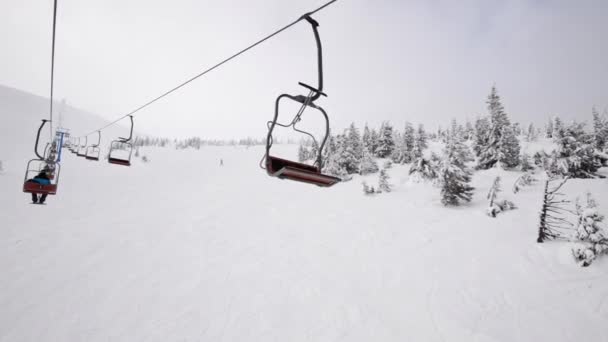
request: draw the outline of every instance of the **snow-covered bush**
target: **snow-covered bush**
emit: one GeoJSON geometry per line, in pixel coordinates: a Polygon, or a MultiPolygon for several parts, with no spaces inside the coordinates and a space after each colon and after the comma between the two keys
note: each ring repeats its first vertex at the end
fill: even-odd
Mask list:
{"type": "Polygon", "coordinates": [[[527,153],[522,153],[520,161],[520,170],[523,172],[527,172],[533,170],[534,170],[534,166],[530,163],[530,158],[527,153]]]}
{"type": "Polygon", "coordinates": [[[597,209],[597,204],[588,192],[584,206],[582,206],[577,198],[576,211],[578,215],[578,222],[576,230],[576,238],[584,244],[584,246],[573,249],[573,254],[576,260],[584,267],[589,266],[599,255],[608,253],[608,236],[601,225],[605,217],[599,213],[597,209]]]}
{"type": "Polygon", "coordinates": [[[363,190],[364,194],[367,195],[372,195],[377,193],[376,189],[372,186],[369,186],[366,182],[362,182],[363,190]]]}
{"type": "Polygon", "coordinates": [[[421,157],[414,161],[410,168],[409,172],[410,178],[413,182],[431,181],[437,178],[437,165],[432,163],[432,161],[421,157]]]}
{"type": "Polygon", "coordinates": [[[147,163],[150,161],[149,158],[145,155],[144,154],[141,158],[142,162],[147,163]]]}
{"type": "Polygon", "coordinates": [[[383,164],[383,168],[386,169],[391,169],[393,165],[393,162],[390,160],[386,160],[383,164]]]}

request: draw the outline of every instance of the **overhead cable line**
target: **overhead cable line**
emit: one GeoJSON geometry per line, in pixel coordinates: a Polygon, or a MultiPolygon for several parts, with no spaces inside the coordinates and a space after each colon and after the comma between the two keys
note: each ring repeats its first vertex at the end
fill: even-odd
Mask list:
{"type": "Polygon", "coordinates": [[[57,9],[57,0],[54,0],[53,18],[52,39],[51,65],[50,94],[50,106],[49,110],[50,124],[50,139],[53,140],[53,112],[54,90],[54,72],[55,50],[56,25],[57,9]]]}
{"type": "Polygon", "coordinates": [[[241,55],[266,41],[287,30],[306,18],[324,9],[339,0],[331,0],[315,10],[306,13],[296,20],[276,31],[252,44],[227,58],[209,68],[190,78],[178,85],[140,106],[135,109],[100,128],[94,130],[83,136],[87,136],[107,128],[130,116],[132,116],[147,107],[203,76],[221,66],[241,55]]]}

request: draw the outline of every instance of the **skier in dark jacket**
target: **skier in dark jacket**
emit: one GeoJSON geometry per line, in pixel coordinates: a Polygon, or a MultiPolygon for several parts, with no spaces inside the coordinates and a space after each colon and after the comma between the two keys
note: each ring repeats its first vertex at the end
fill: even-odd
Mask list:
{"type": "MultiPolygon", "coordinates": [[[[28,180],[28,182],[32,182],[37,183],[43,185],[50,185],[51,183],[50,178],[51,170],[47,167],[46,167],[32,179],[28,180]]],[[[46,199],[47,195],[46,193],[40,194],[39,198],[37,193],[32,193],[32,199],[33,203],[45,204],[44,203],[46,199]]]]}

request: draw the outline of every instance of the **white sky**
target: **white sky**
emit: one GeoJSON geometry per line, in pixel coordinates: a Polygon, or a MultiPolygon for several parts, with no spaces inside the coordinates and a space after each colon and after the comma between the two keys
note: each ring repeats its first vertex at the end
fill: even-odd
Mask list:
{"type": "MultiPolygon", "coordinates": [[[[325,52],[325,91],[330,96],[317,102],[328,110],[333,128],[343,128],[351,122],[376,124],[388,119],[400,128],[404,121],[421,122],[433,127],[452,118],[466,119],[485,112],[485,97],[495,82],[506,108],[514,120],[524,123],[534,120],[544,122],[549,115],[559,114],[568,119],[589,120],[592,104],[602,109],[608,106],[608,1],[558,1],[541,0],[519,1],[467,0],[462,1],[341,0],[317,15],[325,52]]],[[[193,0],[59,0],[56,65],[56,97],[67,99],[68,103],[111,119],[122,115],[325,2],[321,0],[229,0],[215,1],[193,0]]],[[[217,138],[265,135],[265,122],[272,117],[275,97],[283,92],[298,94],[297,81],[316,84],[314,40],[309,26],[304,22],[140,113],[135,119],[140,131],[163,136],[197,136],[217,138]]],[[[48,96],[52,0],[0,0],[0,84],[48,96]]]]}

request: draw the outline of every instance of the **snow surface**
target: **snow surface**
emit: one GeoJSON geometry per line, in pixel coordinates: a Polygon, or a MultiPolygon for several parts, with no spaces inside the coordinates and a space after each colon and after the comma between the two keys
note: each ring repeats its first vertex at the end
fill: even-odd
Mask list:
{"type": "MultiPolygon", "coordinates": [[[[46,206],[30,205],[28,195],[21,193],[22,169],[9,168],[0,177],[0,341],[457,341],[608,341],[608,258],[601,258],[588,268],[575,266],[568,243],[535,244],[542,183],[527,187],[515,196],[509,190],[518,173],[493,170],[475,173],[474,184],[477,188],[473,202],[459,208],[444,208],[439,202],[439,191],[428,184],[410,184],[406,166],[394,166],[390,171],[395,192],[371,197],[363,195],[360,182],[377,183],[377,176],[355,177],[353,181],[327,189],[270,178],[257,165],[263,152],[261,147],[204,147],[200,151],[147,148],[140,151],[152,161],[145,164],[137,159],[131,168],[87,161],[70,154],[65,157],[58,196],[50,197],[46,206]],[[485,196],[496,174],[501,173],[504,191],[497,197],[511,199],[521,208],[490,219],[485,213],[485,196]]],[[[564,189],[573,196],[592,189],[604,214],[608,208],[608,185],[606,180],[572,180],[564,189]]],[[[288,155],[296,152],[295,146],[278,146],[288,155]]]]}
{"type": "MultiPolygon", "coordinates": [[[[361,181],[377,186],[377,175],[360,177],[328,189],[269,178],[257,165],[263,153],[262,147],[203,147],[200,151],[146,148],[139,152],[150,159],[149,164],[137,159],[130,168],[85,160],[68,153],[63,162],[58,195],[50,197],[46,206],[29,205],[29,196],[21,192],[25,164],[32,154],[31,145],[45,102],[0,87],[0,110],[15,115],[0,115],[0,160],[5,161],[0,177],[0,341],[438,341],[608,341],[608,257],[599,258],[588,269],[575,265],[568,243],[535,244],[542,183],[523,188],[516,196],[509,191],[520,173],[492,170],[474,173],[473,181],[476,191],[472,203],[453,209],[440,205],[439,190],[428,184],[413,184],[406,175],[410,166],[395,166],[390,171],[395,191],[371,197],[363,195],[361,181]],[[485,197],[496,175],[501,175],[503,192],[497,198],[512,200],[520,208],[488,218],[485,197]]],[[[593,191],[601,213],[608,214],[608,180],[569,180],[562,190],[572,199],[588,190],[593,191]]],[[[96,126],[95,119],[75,110],[66,119],[74,131],[96,126]]],[[[552,148],[549,142],[524,144],[527,151],[552,148]]],[[[276,146],[286,156],[295,156],[296,146],[276,146]]],[[[101,146],[107,147],[110,141],[105,135],[101,146]]]]}

